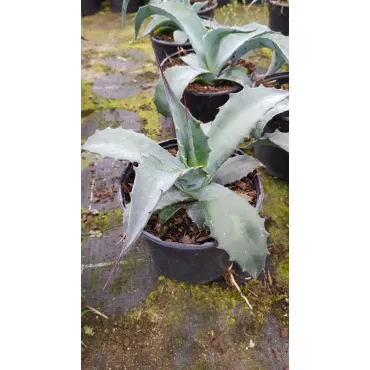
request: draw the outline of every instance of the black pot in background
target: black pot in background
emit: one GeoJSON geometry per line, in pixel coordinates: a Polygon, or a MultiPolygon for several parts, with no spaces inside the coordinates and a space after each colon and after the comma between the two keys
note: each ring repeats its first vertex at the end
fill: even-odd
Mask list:
{"type": "MultiPolygon", "coordinates": [[[[161,274],[169,278],[188,283],[197,284],[207,283],[222,277],[226,270],[231,264],[229,257],[226,251],[217,248],[215,242],[207,242],[201,245],[166,242],[143,230],[142,235],[146,240],[150,248],[151,254],[154,261],[161,274]]],[[[257,202],[256,207],[259,212],[262,205],[263,199],[263,188],[261,176],[257,175],[253,180],[257,193],[257,202]]],[[[177,147],[177,139],[171,139],[159,143],[163,148],[167,149],[177,147]]],[[[125,170],[121,178],[121,183],[125,182],[134,170],[129,165],[125,170]]],[[[123,210],[126,204],[121,186],[119,194],[123,210]]],[[[238,151],[237,155],[243,155],[242,151],[238,151]]]]}
{"type": "Polygon", "coordinates": [[[289,4],[280,4],[276,1],[272,0],[268,0],[269,16],[269,28],[274,31],[280,32],[284,35],[289,36],[289,4]]]}
{"type": "MultiPolygon", "coordinates": [[[[192,49],[192,45],[188,42],[183,44],[179,44],[174,42],[163,41],[156,38],[152,36],[149,36],[150,38],[153,49],[160,63],[169,56],[170,56],[179,51],[179,47],[185,50],[190,50],[192,49]]],[[[198,12],[198,16],[203,19],[211,19],[211,18],[203,15],[198,12]]]]}
{"type": "Polygon", "coordinates": [[[149,36],[152,44],[153,49],[160,63],[169,56],[170,56],[177,53],[179,49],[177,48],[181,48],[185,50],[190,50],[192,49],[192,45],[188,42],[184,44],[179,44],[172,42],[163,41],[155,38],[156,37],[149,36]]]}
{"type": "MultiPolygon", "coordinates": [[[[139,9],[139,7],[141,7],[145,5],[145,0],[130,0],[127,7],[127,13],[136,13],[139,9]]],[[[122,0],[110,0],[110,5],[112,13],[113,12],[122,12],[122,0]]]]}
{"type": "Polygon", "coordinates": [[[214,16],[215,9],[218,7],[218,3],[217,0],[215,0],[212,6],[206,9],[198,11],[197,13],[199,17],[211,18],[211,20],[214,16]]]}
{"type": "MultiPolygon", "coordinates": [[[[193,116],[197,119],[205,123],[213,121],[218,113],[218,109],[226,103],[229,99],[229,93],[236,93],[242,90],[243,88],[241,85],[231,90],[225,91],[204,93],[185,89],[183,96],[185,96],[186,102],[186,106],[190,111],[193,116]]],[[[178,52],[171,55],[162,62],[161,64],[162,68],[168,58],[172,58],[177,56],[178,52]]],[[[182,100],[183,104],[184,104],[183,98],[182,100]]],[[[190,49],[189,51],[194,51],[190,49]]]]}
{"type": "Polygon", "coordinates": [[[82,16],[86,16],[94,14],[100,11],[101,5],[101,0],[81,0],[81,14],[82,16]]]}
{"type": "Polygon", "coordinates": [[[230,0],[218,0],[218,8],[220,8],[227,5],[232,1],[230,0]]]}
{"type": "MultiPolygon", "coordinates": [[[[259,146],[254,148],[255,157],[266,166],[266,169],[269,174],[283,180],[289,181],[289,153],[280,148],[271,146],[259,146]]],[[[287,111],[274,117],[266,126],[263,133],[273,133],[277,128],[282,132],[289,132],[289,111],[287,111]]],[[[265,80],[270,81],[275,80],[282,84],[289,82],[289,73],[286,72],[273,74],[265,78],[265,80]]]]}

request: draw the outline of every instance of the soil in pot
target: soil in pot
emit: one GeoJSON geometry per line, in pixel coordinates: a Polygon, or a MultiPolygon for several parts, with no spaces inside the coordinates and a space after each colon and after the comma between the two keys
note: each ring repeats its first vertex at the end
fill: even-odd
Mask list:
{"type": "MultiPolygon", "coordinates": [[[[213,241],[209,229],[199,229],[187,214],[185,207],[177,212],[172,218],[162,225],[159,220],[158,214],[153,214],[144,230],[164,241],[188,244],[196,244],[200,245],[206,242],[213,241]]],[[[256,206],[257,198],[257,193],[253,183],[253,178],[257,172],[256,171],[237,181],[225,186],[249,201],[250,205],[256,206]]],[[[130,203],[130,193],[131,193],[134,181],[134,173],[131,173],[126,184],[122,183],[122,189],[124,193],[126,202],[130,203]]],[[[177,150],[174,148],[167,150],[176,157],[177,150]]]]}
{"type": "MultiPolygon", "coordinates": [[[[226,103],[229,98],[229,93],[233,92],[234,93],[241,90],[242,86],[234,82],[225,80],[214,81],[209,83],[198,80],[189,84],[184,92],[184,95],[186,100],[186,104],[193,116],[202,122],[210,122],[215,118],[218,112],[218,108],[226,103]]],[[[167,68],[180,65],[186,65],[179,57],[173,56],[164,61],[162,66],[164,70],[167,68]]],[[[186,55],[186,50],[183,54],[181,55],[186,55]]],[[[184,100],[181,101],[185,104],[184,100]]]]}

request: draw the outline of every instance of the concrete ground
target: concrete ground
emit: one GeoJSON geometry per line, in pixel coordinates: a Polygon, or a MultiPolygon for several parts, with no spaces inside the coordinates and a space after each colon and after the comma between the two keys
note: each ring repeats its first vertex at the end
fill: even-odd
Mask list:
{"type": "MultiPolygon", "coordinates": [[[[109,319],[90,312],[82,318],[82,369],[157,369],[161,370],[200,369],[261,369],[282,370],[288,368],[288,238],[289,226],[288,185],[262,172],[265,198],[261,212],[267,219],[267,228],[270,233],[269,245],[271,254],[262,277],[256,282],[243,280],[243,275],[238,278],[242,290],[253,306],[253,311],[249,308],[236,290],[221,280],[210,284],[194,286],[176,282],[160,276],[152,260],[146,242],[141,238],[116,269],[108,286],[102,290],[121,247],[122,215],[118,198],[119,178],[126,164],[86,153],[81,153],[81,225],[82,287],[83,303],[102,311],[109,319]],[[88,209],[97,210],[99,214],[89,214],[88,209]]],[[[97,130],[109,126],[131,128],[159,141],[173,136],[171,121],[157,114],[153,101],[153,94],[157,76],[157,69],[150,43],[147,38],[133,41],[132,15],[128,16],[126,30],[121,30],[121,16],[105,10],[95,15],[82,18],[82,33],[89,41],[81,41],[81,90],[82,95],[81,116],[81,137],[82,143],[97,130]]],[[[234,4],[216,11],[216,20],[228,24],[243,24],[253,21],[267,24],[268,16],[266,8],[255,7],[249,8],[234,4]]],[[[268,62],[266,56],[261,53],[253,58],[263,68],[268,62]]]]}

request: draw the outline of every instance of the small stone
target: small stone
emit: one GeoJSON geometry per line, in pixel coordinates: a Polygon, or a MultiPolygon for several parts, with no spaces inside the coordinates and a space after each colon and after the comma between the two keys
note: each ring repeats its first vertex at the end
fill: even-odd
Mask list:
{"type": "Polygon", "coordinates": [[[124,342],[124,346],[127,347],[129,346],[130,342],[130,340],[126,337],[125,336],[124,342]]]}
{"type": "Polygon", "coordinates": [[[288,332],[287,328],[281,328],[281,337],[283,338],[287,338],[288,336],[288,332]]]}
{"type": "Polygon", "coordinates": [[[249,343],[249,348],[254,348],[255,346],[255,344],[252,339],[251,339],[249,343]]]}
{"type": "Polygon", "coordinates": [[[280,351],[279,353],[276,349],[272,349],[277,360],[277,361],[281,361],[281,356],[280,351]]]}

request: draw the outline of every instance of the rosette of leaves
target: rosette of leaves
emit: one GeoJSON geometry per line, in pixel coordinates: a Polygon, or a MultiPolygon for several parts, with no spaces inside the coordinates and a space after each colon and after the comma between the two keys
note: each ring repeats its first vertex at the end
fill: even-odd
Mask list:
{"type": "MultiPolygon", "coordinates": [[[[162,32],[169,32],[173,33],[174,42],[179,44],[183,44],[188,41],[188,37],[186,33],[173,21],[169,18],[165,16],[161,15],[153,15],[151,21],[146,28],[143,36],[151,34],[156,35],[162,32]]],[[[190,0],[150,0],[148,5],[157,5],[163,3],[169,2],[182,4],[194,10],[195,14],[200,11],[209,3],[209,0],[201,2],[195,2],[191,4],[190,0]]],[[[125,24],[127,7],[130,0],[123,0],[122,7],[122,26],[124,27],[125,24]]],[[[201,19],[201,20],[205,27],[214,27],[218,26],[218,22],[211,20],[201,19]]]]}
{"type": "MultiPolygon", "coordinates": [[[[169,67],[165,70],[165,75],[171,87],[178,99],[182,98],[183,93],[188,84],[196,80],[205,83],[213,82],[217,80],[227,80],[235,82],[243,86],[251,86],[248,68],[241,66],[236,66],[237,61],[249,51],[260,48],[267,48],[272,50],[272,59],[267,74],[274,73],[280,69],[285,62],[289,63],[289,37],[273,31],[266,26],[255,23],[248,24],[241,27],[237,26],[227,27],[218,25],[215,27],[207,28],[200,18],[196,16],[195,11],[182,3],[174,2],[164,2],[157,4],[150,4],[140,8],[134,20],[135,34],[137,39],[143,20],[151,16],[161,16],[169,19],[177,25],[182,31],[186,33],[191,44],[194,52],[181,57],[185,65],[169,67]]],[[[159,81],[156,87],[155,96],[155,103],[159,112],[165,116],[170,116],[170,109],[164,91],[163,83],[159,81]]]]}
{"type": "Polygon", "coordinates": [[[288,109],[288,91],[263,87],[251,88],[247,87],[237,94],[232,94],[227,103],[221,107],[214,121],[207,124],[200,124],[173,93],[161,69],[161,77],[175,127],[178,149],[176,157],[142,134],[120,128],[98,131],[86,141],[82,149],[118,160],[125,160],[138,163],[135,173],[135,181],[130,195],[131,201],[124,214],[124,223],[125,241],[118,260],[127,252],[142,232],[151,216],[156,211],[170,219],[181,207],[186,207],[187,213],[199,228],[208,228],[217,245],[228,253],[231,261],[235,261],[255,279],[264,266],[267,253],[267,242],[268,234],[264,226],[264,220],[259,215],[257,210],[248,201],[224,186],[244,177],[261,164],[252,156],[241,156],[231,157],[244,138],[251,136],[261,140],[269,140],[273,146],[287,144],[287,136],[274,141],[274,137],[261,137],[264,127],[271,117],[288,109]]]}

